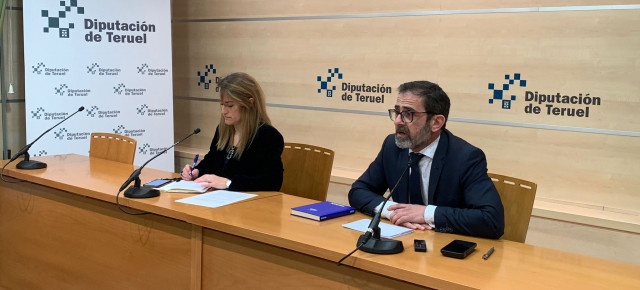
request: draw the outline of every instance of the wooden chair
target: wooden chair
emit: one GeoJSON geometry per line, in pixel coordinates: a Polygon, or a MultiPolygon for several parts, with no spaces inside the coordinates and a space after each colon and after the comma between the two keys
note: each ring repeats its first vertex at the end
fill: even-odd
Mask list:
{"type": "Polygon", "coordinates": [[[488,173],[494,184],[501,198],[504,207],[505,217],[505,230],[504,235],[500,238],[508,240],[524,243],[526,238],[537,187],[535,183],[515,178],[492,173],[488,173]]]}
{"type": "Polygon", "coordinates": [[[334,156],[334,151],[324,148],[310,145],[295,143],[285,143],[282,159],[284,168],[284,173],[283,184],[281,190],[284,193],[322,201],[326,201],[334,156]]]}
{"type": "Polygon", "coordinates": [[[105,133],[92,133],[91,136],[89,156],[125,163],[133,164],[137,142],[135,139],[117,134],[105,133]]]}

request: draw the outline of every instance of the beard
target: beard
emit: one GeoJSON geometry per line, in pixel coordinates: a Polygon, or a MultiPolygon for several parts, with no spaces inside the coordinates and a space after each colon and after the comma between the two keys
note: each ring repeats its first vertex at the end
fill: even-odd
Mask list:
{"type": "Polygon", "coordinates": [[[407,126],[396,126],[396,131],[395,140],[396,146],[402,149],[411,149],[416,148],[427,143],[431,136],[431,127],[427,124],[420,130],[419,130],[415,136],[412,136],[407,126]],[[404,133],[406,137],[399,137],[397,133],[404,133]]]}

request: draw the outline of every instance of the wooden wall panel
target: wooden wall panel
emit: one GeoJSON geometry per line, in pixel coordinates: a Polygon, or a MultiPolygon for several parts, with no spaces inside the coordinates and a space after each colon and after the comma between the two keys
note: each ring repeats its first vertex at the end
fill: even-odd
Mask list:
{"type": "Polygon", "coordinates": [[[565,0],[559,1],[547,0],[539,1],[533,0],[515,1],[495,0],[483,1],[465,0],[461,1],[433,0],[404,0],[392,1],[378,0],[366,1],[316,0],[303,1],[289,0],[281,1],[239,0],[235,1],[195,0],[172,1],[172,14],[174,19],[212,18],[259,17],[288,16],[303,16],[341,14],[386,13],[392,13],[414,11],[431,11],[477,9],[525,8],[534,7],[559,7],[585,5],[614,5],[637,4],[637,1],[623,0],[606,1],[598,0],[565,0]]]}
{"type": "MultiPolygon", "coordinates": [[[[348,9],[336,2],[320,6],[310,3],[291,5],[286,1],[270,2],[268,6],[252,2],[193,1],[184,7],[174,0],[174,62],[174,92],[176,96],[176,120],[185,119],[209,133],[200,139],[212,135],[219,117],[218,103],[209,101],[219,97],[214,89],[204,90],[198,83],[197,73],[210,64],[215,65],[217,78],[236,71],[245,71],[257,78],[266,93],[270,116],[287,141],[314,144],[336,150],[334,168],[361,173],[375,157],[385,136],[393,131],[393,124],[383,113],[395,103],[397,85],[405,81],[425,79],[439,83],[452,99],[449,130],[484,150],[489,159],[489,171],[531,180],[539,184],[537,197],[638,214],[640,203],[637,177],[640,167],[635,161],[640,159],[640,97],[640,60],[640,9],[546,12],[460,14],[456,9],[485,9],[556,6],[634,4],[630,2],[576,1],[511,2],[505,1],[456,1],[428,2],[426,8],[411,2],[401,2],[396,10],[377,2],[361,9],[356,5],[348,9]],[[547,115],[543,103],[541,114],[526,114],[524,108],[533,102],[524,101],[525,91],[573,96],[580,94],[601,98],[601,106],[590,106],[590,118],[547,115]],[[454,14],[450,15],[362,18],[205,22],[188,22],[200,18],[267,17],[385,12],[435,11],[441,9],[454,14]],[[390,86],[393,93],[385,94],[385,103],[364,103],[341,101],[341,82],[390,86]],[[520,73],[527,82],[526,87],[513,87],[507,92],[518,96],[509,110],[488,102],[492,94],[487,84],[503,85],[505,74],[520,73]],[[338,87],[332,99],[318,92],[317,76],[326,77],[331,68],[339,68],[345,78],[331,82],[338,87]],[[205,112],[207,108],[214,108],[210,118],[205,112]],[[504,125],[490,125],[497,121],[504,125]]],[[[193,138],[186,146],[206,149],[211,141],[193,138]]],[[[176,138],[188,131],[176,124],[176,138]]],[[[570,104],[561,106],[577,109],[584,106],[570,104]]]]}

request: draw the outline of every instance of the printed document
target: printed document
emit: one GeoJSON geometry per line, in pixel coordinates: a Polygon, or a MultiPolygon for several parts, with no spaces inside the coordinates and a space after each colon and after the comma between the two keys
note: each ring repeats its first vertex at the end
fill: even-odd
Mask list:
{"type": "Polygon", "coordinates": [[[202,206],[210,207],[214,208],[230,204],[244,200],[258,195],[231,191],[223,190],[214,191],[178,200],[176,201],[179,202],[202,206]]]}
{"type": "MultiPolygon", "coordinates": [[[[399,226],[384,223],[380,222],[379,226],[381,230],[381,237],[392,238],[408,234],[413,232],[414,230],[407,228],[399,226]]],[[[366,232],[371,221],[370,219],[362,219],[357,221],[346,224],[343,224],[343,228],[344,227],[362,232],[366,232]]]]}

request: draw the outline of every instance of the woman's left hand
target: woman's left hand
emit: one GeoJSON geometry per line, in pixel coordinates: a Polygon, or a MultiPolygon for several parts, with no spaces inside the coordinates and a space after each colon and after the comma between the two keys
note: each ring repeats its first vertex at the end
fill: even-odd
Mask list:
{"type": "Polygon", "coordinates": [[[212,174],[206,174],[195,179],[195,182],[199,183],[204,187],[209,187],[217,189],[226,189],[227,187],[226,183],[228,179],[223,177],[220,177],[216,175],[212,174]]]}

